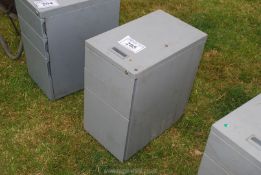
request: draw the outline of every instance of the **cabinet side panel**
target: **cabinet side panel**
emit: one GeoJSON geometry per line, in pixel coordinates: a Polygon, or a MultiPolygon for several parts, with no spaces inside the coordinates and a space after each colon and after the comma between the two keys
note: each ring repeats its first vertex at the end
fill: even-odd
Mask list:
{"type": "Polygon", "coordinates": [[[69,12],[47,18],[47,23],[46,21],[50,57],[52,77],[53,78],[54,90],[56,98],[58,98],[76,91],[84,88],[84,52],[85,40],[90,38],[96,35],[111,29],[118,26],[119,18],[119,0],[108,0],[107,2],[95,4],[86,8],[77,9],[74,11],[69,12]]]}
{"type": "Polygon", "coordinates": [[[127,150],[125,159],[127,159],[136,152],[147,144],[151,140],[159,135],[181,117],[181,111],[183,111],[191,91],[195,75],[199,62],[201,54],[198,54],[198,52],[202,53],[203,45],[199,47],[194,47],[188,48],[178,55],[175,55],[155,66],[148,71],[144,72],[137,81],[137,82],[133,105],[132,114],[130,118],[130,131],[127,146],[127,150]],[[200,47],[201,51],[197,51],[200,47]]]}
{"type": "Polygon", "coordinates": [[[178,97],[177,111],[176,114],[179,118],[182,115],[185,109],[187,103],[189,99],[193,86],[195,80],[202,55],[204,50],[205,42],[201,42],[203,43],[197,45],[189,50],[188,52],[190,53],[190,57],[185,56],[182,56],[182,54],[180,59],[189,59],[189,62],[186,68],[185,66],[184,69],[186,69],[186,73],[184,74],[184,78],[182,81],[183,87],[181,88],[181,92],[178,97]]]}

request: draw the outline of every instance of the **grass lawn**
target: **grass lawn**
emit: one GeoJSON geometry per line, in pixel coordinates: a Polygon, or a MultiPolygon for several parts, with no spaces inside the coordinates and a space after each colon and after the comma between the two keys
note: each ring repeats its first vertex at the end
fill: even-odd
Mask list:
{"type": "MultiPolygon", "coordinates": [[[[197,172],[211,126],[214,122],[261,92],[261,0],[256,0],[122,0],[121,9],[121,24],[137,18],[157,9],[162,9],[183,20],[209,34],[208,40],[203,58],[200,66],[189,103],[183,116],[176,124],[125,163],[120,163],[96,141],[83,130],[83,95],[82,91],[53,102],[48,100],[28,75],[24,56],[20,60],[12,61],[7,58],[0,46],[0,174],[35,174],[39,175],[46,174],[103,174],[110,170],[125,172],[129,174],[158,174],[193,175],[197,172]]],[[[0,33],[4,35],[13,47],[18,44],[18,40],[13,34],[14,32],[9,21],[4,15],[0,13],[0,33]]]]}

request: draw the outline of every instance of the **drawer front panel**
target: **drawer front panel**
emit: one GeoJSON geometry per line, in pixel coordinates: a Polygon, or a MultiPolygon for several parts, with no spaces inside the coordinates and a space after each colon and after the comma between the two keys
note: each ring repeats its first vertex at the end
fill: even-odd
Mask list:
{"type": "Polygon", "coordinates": [[[49,62],[48,59],[41,55],[39,51],[35,48],[30,40],[24,35],[22,35],[22,38],[26,55],[26,59],[28,70],[29,73],[31,77],[43,91],[50,99],[53,99],[54,98],[52,86],[52,82],[49,70],[50,70],[49,66],[49,62]]]}
{"type": "Polygon", "coordinates": [[[231,145],[227,143],[218,136],[213,132],[210,135],[206,149],[206,153],[207,153],[209,157],[219,164],[232,174],[243,175],[251,174],[252,175],[260,175],[261,173],[261,167],[259,167],[249,160],[246,156],[242,154],[236,149],[231,145]]]}
{"type": "Polygon", "coordinates": [[[85,69],[86,73],[85,75],[86,87],[95,93],[108,104],[109,104],[115,109],[120,112],[123,116],[129,119],[131,106],[132,102],[132,97],[134,88],[135,80],[131,78],[127,75],[105,60],[100,56],[87,48],[86,49],[86,67],[85,69]]]}
{"type": "Polygon", "coordinates": [[[117,111],[100,99],[96,94],[85,88],[85,92],[84,117],[84,125],[86,130],[117,158],[123,162],[127,134],[128,128],[128,123],[129,121],[125,118],[117,111]]]}
{"type": "Polygon", "coordinates": [[[206,154],[205,153],[202,159],[201,165],[199,169],[198,175],[229,175],[229,173],[227,172],[219,165],[206,154]]]}
{"type": "Polygon", "coordinates": [[[33,44],[34,46],[44,57],[49,58],[47,42],[47,39],[45,38],[41,38],[32,28],[20,15],[19,18],[20,26],[22,30],[22,34],[26,36],[33,44]]]}
{"type": "Polygon", "coordinates": [[[46,35],[44,29],[44,19],[43,19],[36,15],[36,13],[32,11],[29,7],[26,6],[25,2],[22,2],[25,0],[16,0],[16,6],[18,14],[21,17],[28,23],[35,32],[43,38],[46,38],[46,35]]]}

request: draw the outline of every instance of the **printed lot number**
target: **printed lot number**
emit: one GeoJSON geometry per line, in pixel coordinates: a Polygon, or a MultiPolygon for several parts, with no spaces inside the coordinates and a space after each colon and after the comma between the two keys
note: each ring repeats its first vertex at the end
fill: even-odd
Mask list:
{"type": "Polygon", "coordinates": [[[145,49],[147,47],[133,39],[129,36],[127,36],[124,38],[120,41],[119,40],[119,44],[120,44],[124,47],[133,52],[136,54],[145,49]]]}
{"type": "Polygon", "coordinates": [[[37,8],[41,9],[42,8],[47,8],[52,7],[59,6],[58,2],[55,0],[38,0],[33,2],[36,4],[37,8]]]}

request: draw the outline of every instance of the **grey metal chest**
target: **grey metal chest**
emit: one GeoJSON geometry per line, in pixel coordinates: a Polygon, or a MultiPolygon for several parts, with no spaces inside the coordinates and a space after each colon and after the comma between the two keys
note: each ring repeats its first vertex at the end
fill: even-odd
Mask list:
{"type": "Polygon", "coordinates": [[[50,99],[57,99],[84,88],[84,45],[86,38],[89,38],[118,26],[119,16],[120,0],[16,0],[16,4],[22,33],[22,38],[27,60],[28,72],[32,78],[50,99]]]}
{"type": "Polygon", "coordinates": [[[86,41],[85,84],[85,110],[84,125],[87,131],[111,152],[115,156],[121,161],[127,160],[131,156],[172,125],[182,114],[190,94],[206,40],[207,36],[206,34],[174,17],[160,10],[136,20],[90,39],[86,41]]]}
{"type": "Polygon", "coordinates": [[[213,125],[209,137],[207,145],[201,164],[199,171],[199,175],[261,175],[261,94],[250,101],[226,116],[222,119],[213,125]]]}

